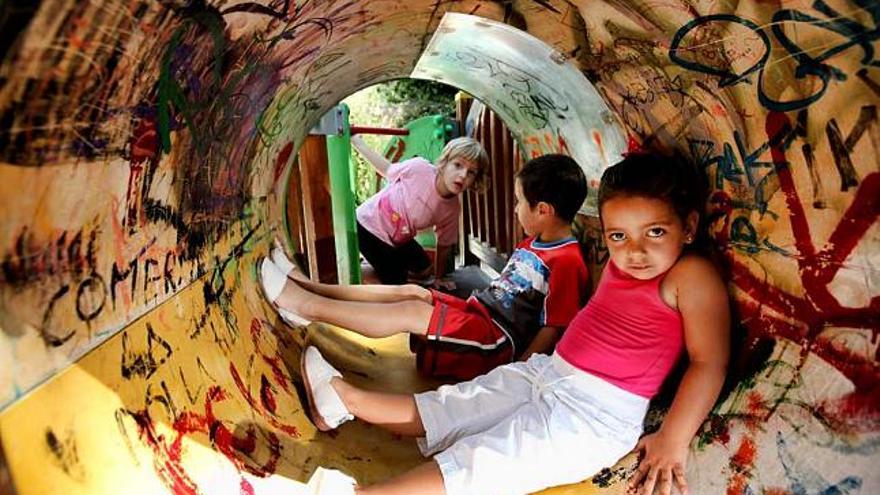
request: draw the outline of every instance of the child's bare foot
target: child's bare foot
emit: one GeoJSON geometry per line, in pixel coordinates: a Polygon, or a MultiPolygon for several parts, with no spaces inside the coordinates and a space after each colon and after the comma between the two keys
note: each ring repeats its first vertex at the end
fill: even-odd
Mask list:
{"type": "Polygon", "coordinates": [[[281,298],[286,285],[297,285],[295,284],[288,284],[288,279],[280,269],[268,258],[263,258],[260,267],[260,281],[264,296],[270,301],[277,310],[284,321],[293,326],[306,326],[312,322],[291,311],[280,307],[278,299],[281,298]]]}

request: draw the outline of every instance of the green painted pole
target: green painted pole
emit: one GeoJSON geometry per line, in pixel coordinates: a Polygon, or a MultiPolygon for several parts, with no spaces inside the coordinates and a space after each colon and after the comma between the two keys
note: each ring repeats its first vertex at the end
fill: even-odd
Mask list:
{"type": "Polygon", "coordinates": [[[356,226],[354,186],[349,164],[351,154],[349,108],[344,103],[337,106],[336,111],[340,112],[341,133],[327,136],[328,165],[330,174],[331,202],[337,263],[337,271],[340,284],[359,284],[361,280],[356,226]]]}

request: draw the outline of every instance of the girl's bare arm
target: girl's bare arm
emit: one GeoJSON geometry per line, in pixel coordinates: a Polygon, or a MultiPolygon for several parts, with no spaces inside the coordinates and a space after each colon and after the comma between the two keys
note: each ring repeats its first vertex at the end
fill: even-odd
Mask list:
{"type": "Polygon", "coordinates": [[[387,177],[387,172],[391,165],[391,162],[384,158],[382,155],[371,148],[364,142],[362,137],[358,135],[351,136],[351,143],[364,158],[376,169],[378,173],[384,177],[387,177]]]}
{"type": "Polygon", "coordinates": [[[640,493],[651,494],[656,484],[662,494],[669,494],[674,483],[684,495],[688,493],[684,472],[690,442],[717,399],[725,378],[729,356],[729,329],[730,321],[727,290],[710,261],[697,257],[688,257],[681,260],[670,273],[677,295],[678,308],[682,315],[686,350],[689,364],[669,411],[660,429],[655,433],[644,437],[636,448],[645,454],[631,483],[632,488],[641,488],[640,493]]]}

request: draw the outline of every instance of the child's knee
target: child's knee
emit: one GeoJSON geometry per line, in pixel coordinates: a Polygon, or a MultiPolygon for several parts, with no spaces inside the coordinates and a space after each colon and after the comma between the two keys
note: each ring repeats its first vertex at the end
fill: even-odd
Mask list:
{"type": "Polygon", "coordinates": [[[415,284],[407,284],[401,287],[405,290],[406,295],[412,298],[423,301],[429,304],[433,304],[433,296],[431,291],[419,285],[415,284]]]}

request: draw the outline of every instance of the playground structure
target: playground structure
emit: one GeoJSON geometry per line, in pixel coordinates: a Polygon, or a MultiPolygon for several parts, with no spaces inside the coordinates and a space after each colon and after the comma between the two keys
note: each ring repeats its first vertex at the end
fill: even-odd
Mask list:
{"type": "MultiPolygon", "coordinates": [[[[304,169],[315,175],[328,174],[332,208],[330,218],[312,208],[313,200],[295,187],[291,190],[289,181],[286,195],[288,212],[293,207],[297,212],[293,224],[288,217],[287,234],[296,239],[294,253],[299,259],[315,258],[314,263],[307,263],[308,268],[335,265],[335,270],[325,273],[312,269],[313,278],[332,283],[362,283],[355,215],[358,175],[350,140],[353,134],[377,134],[393,136],[382,153],[389,161],[396,162],[418,156],[433,162],[439,155],[448,139],[456,136],[457,128],[450,119],[439,115],[424,116],[411,122],[399,129],[351,125],[348,106],[342,103],[327,112],[310,132],[308,138],[319,151],[325,145],[326,153],[300,153],[294,173],[304,169]],[[332,229],[335,250],[331,252],[318,250],[313,234],[309,239],[309,233],[320,229],[315,224],[327,223],[322,230],[329,233],[332,229]]],[[[379,175],[371,169],[366,172],[367,194],[375,193],[380,187],[379,175]]],[[[419,242],[429,247],[434,245],[433,232],[422,232],[417,237],[419,242]]]]}
{"type": "MultiPolygon", "coordinates": [[[[704,168],[711,184],[710,234],[720,244],[739,329],[744,332],[728,389],[693,443],[687,471],[693,494],[871,494],[880,492],[878,330],[880,326],[878,103],[880,80],[875,56],[880,12],[875,2],[833,1],[652,2],[644,1],[297,1],[13,2],[0,3],[0,274],[0,442],[3,452],[0,481],[3,493],[271,493],[296,490],[318,465],[343,469],[367,484],[420,463],[415,445],[361,424],[347,424],[334,435],[318,433],[306,419],[296,390],[298,355],[308,339],[362,385],[394,391],[424,390],[399,342],[363,342],[331,328],[288,329],[259,294],[255,265],[285,228],[285,188],[309,184],[316,205],[330,207],[316,180],[294,178],[294,155],[309,151],[306,135],[324,114],[346,95],[376,82],[411,76],[443,81],[479,97],[508,123],[526,157],[554,150],[577,156],[592,180],[626,148],[626,139],[680,147],[704,168]]],[[[619,493],[635,459],[630,456],[592,480],[546,493],[619,493]]],[[[583,239],[595,265],[605,260],[601,244],[588,228],[583,239]]]]}

